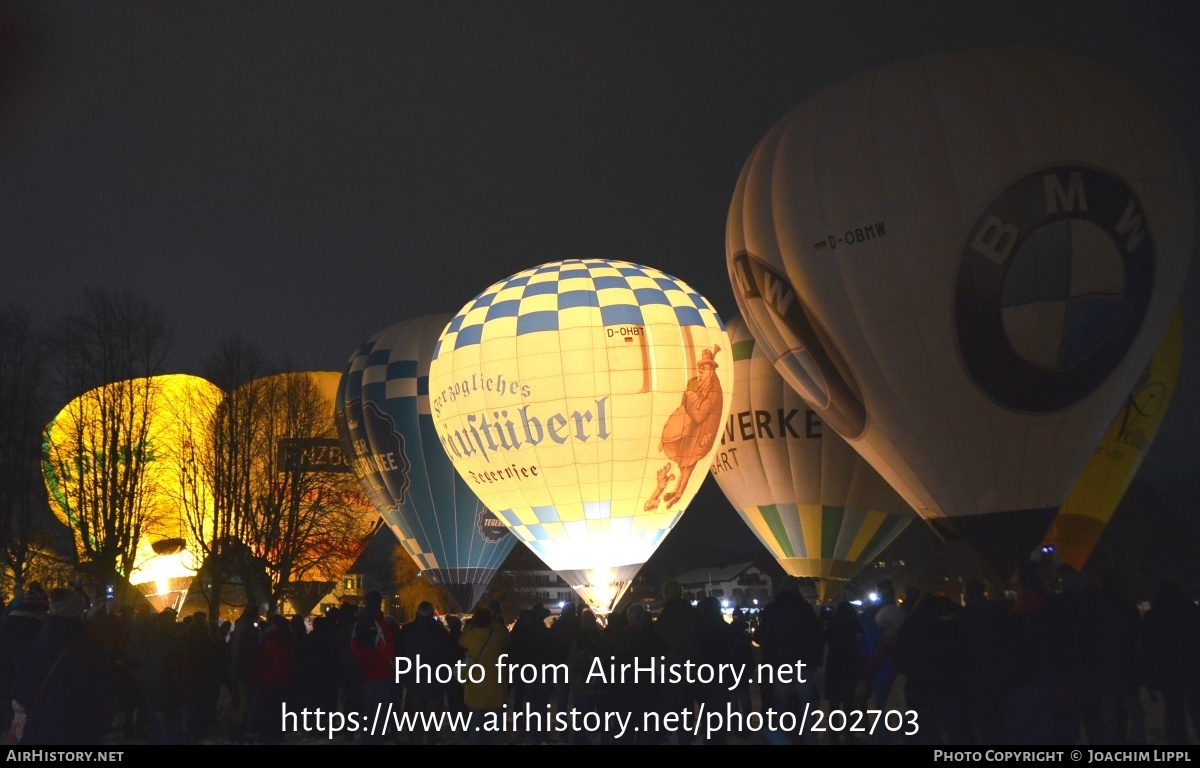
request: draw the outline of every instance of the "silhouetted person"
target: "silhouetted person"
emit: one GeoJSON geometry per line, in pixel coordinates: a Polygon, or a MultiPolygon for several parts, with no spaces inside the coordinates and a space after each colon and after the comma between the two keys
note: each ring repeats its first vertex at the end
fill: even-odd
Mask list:
{"type": "Polygon", "coordinates": [[[509,622],[504,613],[500,601],[496,599],[493,599],[488,602],[487,607],[491,614],[493,622],[497,622],[504,625],[507,629],[509,622]]]}
{"type": "MultiPolygon", "coordinates": [[[[457,615],[450,615],[445,618],[448,638],[454,650],[454,661],[465,659],[465,652],[459,643],[463,630],[462,618],[457,615]]],[[[447,687],[447,709],[452,712],[463,712],[466,708],[463,698],[464,686],[456,674],[447,687]]]]}
{"type": "Polygon", "coordinates": [[[473,713],[472,728],[469,738],[472,744],[503,744],[504,732],[496,725],[505,718],[504,709],[508,693],[506,682],[500,677],[496,668],[496,662],[508,646],[509,634],[504,624],[495,620],[489,608],[481,607],[474,614],[464,628],[459,644],[464,648],[468,663],[481,667],[482,674],[475,674],[476,683],[469,679],[464,682],[464,702],[473,713]]]}
{"type": "Polygon", "coordinates": [[[298,666],[306,676],[306,687],[308,699],[312,707],[319,708],[326,712],[339,710],[340,675],[338,666],[341,650],[333,621],[327,616],[316,616],[312,622],[312,629],[305,638],[300,650],[298,666]]]}
{"type": "Polygon", "coordinates": [[[23,667],[28,650],[41,630],[49,605],[47,596],[39,582],[32,582],[15,597],[0,620],[0,734],[7,733],[13,714],[11,705],[13,685],[19,672],[23,667]]]}
{"type": "MultiPolygon", "coordinates": [[[[695,660],[695,637],[699,616],[698,608],[684,599],[679,583],[671,580],[664,587],[665,602],[657,620],[653,624],[654,631],[663,640],[667,664],[681,664],[695,660]]],[[[661,687],[661,704],[664,712],[678,712],[694,710],[696,699],[695,689],[685,681],[664,683],[661,687]]],[[[676,744],[690,744],[693,738],[691,731],[679,728],[674,735],[676,744]]]]}
{"type": "MultiPolygon", "coordinates": [[[[458,649],[452,645],[449,635],[435,616],[432,603],[423,600],[418,606],[414,620],[402,626],[397,637],[397,654],[433,668],[453,664],[458,655],[458,649]]],[[[405,682],[406,698],[405,708],[411,711],[430,712],[442,712],[446,710],[446,684],[438,681],[434,675],[409,675],[405,682]]],[[[416,743],[429,745],[437,742],[438,734],[431,729],[414,735],[416,743]]]]}
{"type": "MultiPolygon", "coordinates": [[[[395,629],[382,613],[382,595],[378,590],[372,590],[366,595],[363,607],[355,623],[351,644],[352,655],[359,668],[362,688],[362,711],[373,713],[381,707],[385,712],[389,703],[394,703],[395,690],[394,671],[398,645],[395,629]]],[[[383,744],[386,740],[386,735],[380,727],[374,734],[369,729],[361,734],[360,744],[383,744]]]]}
{"type": "Polygon", "coordinates": [[[230,640],[232,675],[237,686],[236,707],[231,719],[230,732],[231,739],[236,742],[244,741],[252,727],[250,720],[250,712],[253,695],[251,675],[259,649],[261,629],[258,625],[258,614],[253,606],[246,605],[234,624],[230,640]]]}
{"type": "MultiPolygon", "coordinates": [[[[522,612],[512,628],[509,647],[512,662],[541,670],[554,659],[551,630],[545,623],[550,614],[541,602],[522,612]]],[[[551,700],[551,683],[542,675],[538,675],[532,680],[516,680],[509,683],[513,696],[513,711],[524,711],[527,705],[532,711],[544,714],[548,712],[547,707],[551,700]]],[[[522,743],[540,743],[546,739],[546,733],[540,731],[521,735],[522,743]]]]}
{"type": "Polygon", "coordinates": [[[188,617],[182,624],[183,633],[181,638],[183,699],[182,740],[187,744],[209,735],[216,722],[218,699],[222,674],[219,668],[215,642],[205,613],[201,612],[188,617]]]}
{"type": "Polygon", "coordinates": [[[1104,568],[1099,572],[1096,587],[1102,611],[1104,639],[1102,664],[1111,671],[1103,694],[1102,715],[1107,743],[1118,745],[1129,743],[1146,744],[1145,717],[1140,697],[1142,672],[1141,667],[1142,616],[1136,602],[1128,593],[1121,575],[1113,568],[1104,568]]]}
{"type": "Polygon", "coordinates": [[[1018,591],[1004,628],[1005,678],[1007,682],[1004,716],[1005,729],[1009,745],[1047,745],[1063,743],[1064,721],[1073,716],[1066,692],[1059,682],[1054,663],[1056,619],[1049,595],[1045,590],[1039,565],[1031,560],[1020,565],[1018,591]]]}
{"type": "Polygon", "coordinates": [[[966,690],[964,709],[971,731],[968,737],[970,743],[981,745],[994,745],[1008,743],[1004,726],[1004,703],[1008,686],[1004,640],[1010,605],[1005,601],[988,598],[984,583],[978,579],[970,579],[965,584],[963,609],[958,620],[961,647],[962,676],[966,690]]]}
{"type": "Polygon", "coordinates": [[[272,616],[261,637],[260,647],[250,676],[252,689],[251,720],[258,733],[257,741],[261,744],[279,744],[285,736],[281,714],[282,704],[288,700],[292,691],[296,665],[296,639],[292,633],[290,622],[279,614],[272,616]]]}
{"type": "MultiPolygon", "coordinates": [[[[625,625],[611,636],[611,648],[617,664],[646,664],[664,654],[666,649],[660,637],[654,632],[650,616],[642,605],[635,603],[625,609],[625,625]]],[[[628,679],[609,682],[611,709],[631,713],[633,722],[644,722],[645,713],[657,711],[659,706],[659,690],[657,685],[638,685],[628,679]]],[[[648,744],[661,743],[665,740],[662,733],[655,731],[632,732],[631,728],[618,740],[614,739],[613,743],[630,744],[648,744]]]]}
{"type": "MultiPolygon", "coordinates": [[[[341,706],[344,711],[363,711],[363,686],[361,669],[353,654],[353,637],[358,618],[358,606],[347,600],[329,614],[334,623],[333,628],[337,653],[337,666],[341,695],[341,706]]],[[[346,741],[353,742],[355,735],[347,731],[343,737],[346,741]]]]}
{"type": "MultiPolygon", "coordinates": [[[[597,712],[607,705],[604,699],[604,686],[589,676],[594,662],[604,651],[599,623],[591,609],[585,606],[579,613],[579,630],[568,653],[568,669],[573,707],[580,713],[597,712]]],[[[592,744],[592,738],[583,728],[571,733],[568,737],[568,744],[592,744]]]]}
{"type": "Polygon", "coordinates": [[[1144,618],[1143,647],[1147,688],[1163,697],[1165,735],[1167,744],[1180,745],[1189,744],[1188,725],[1189,716],[1193,727],[1200,729],[1200,609],[1184,595],[1177,582],[1165,579],[1160,585],[1144,618]]]}
{"type": "MultiPolygon", "coordinates": [[[[709,664],[714,670],[721,664],[736,664],[745,662],[745,649],[749,640],[725,621],[720,600],[714,596],[706,596],[699,601],[699,617],[694,635],[695,661],[700,664],[709,664]]],[[[728,683],[723,683],[714,679],[711,683],[700,683],[696,689],[697,700],[708,711],[726,711],[726,707],[734,702],[733,693],[727,689],[728,683]]],[[[708,743],[725,744],[728,736],[728,726],[709,734],[708,743]]],[[[764,645],[764,662],[766,654],[764,645]]]]}
{"type": "MultiPolygon", "coordinates": [[[[580,619],[574,602],[568,601],[563,604],[558,616],[550,628],[551,663],[563,665],[567,664],[570,650],[580,630],[580,619]]],[[[570,686],[569,681],[560,681],[555,685],[552,694],[556,711],[567,711],[570,704],[570,686]]]]}
{"type": "Polygon", "coordinates": [[[25,726],[20,745],[102,745],[112,716],[110,668],[103,663],[102,656],[83,619],[86,603],[83,591],[70,588],[56,588],[49,593],[49,609],[37,637],[24,657],[13,686],[12,699],[22,712],[14,711],[14,718],[24,718],[25,726]]]}
{"type": "Polygon", "coordinates": [[[141,674],[143,701],[146,719],[146,738],[148,743],[170,745],[182,743],[183,670],[182,628],[177,624],[175,611],[169,608],[159,613],[150,615],[148,625],[135,652],[141,674]]]}
{"type": "MultiPolygon", "coordinates": [[[[1125,745],[1133,713],[1140,717],[1140,699],[1135,699],[1140,687],[1138,648],[1140,641],[1141,616],[1134,602],[1121,594],[1113,571],[1107,569],[1098,576],[1094,585],[1087,584],[1085,579],[1068,566],[1063,566],[1061,582],[1064,589],[1055,604],[1060,615],[1054,625],[1060,629],[1055,663],[1059,676],[1073,703],[1089,745],[1125,745]],[[1137,705],[1131,708],[1125,699],[1132,692],[1137,705]]],[[[1144,722],[1137,737],[1144,743],[1144,722]]],[[[1136,722],[1132,724],[1136,734],[1139,730],[1136,722]]]]}
{"type": "MultiPolygon", "coordinates": [[[[849,712],[857,708],[855,698],[859,682],[862,678],[865,660],[861,648],[863,630],[857,610],[850,602],[843,600],[837,606],[828,627],[826,644],[825,681],[825,697],[829,704],[829,709],[849,712]]],[[[841,731],[829,731],[831,743],[839,743],[842,739],[841,731]]],[[[848,733],[847,738],[854,736],[848,733]]]]}
{"type": "Polygon", "coordinates": [[[966,693],[961,661],[962,645],[959,633],[960,606],[943,596],[933,593],[927,593],[921,596],[897,632],[894,650],[894,660],[898,673],[905,675],[905,707],[919,713],[919,726],[914,734],[909,727],[904,728],[906,741],[923,744],[962,744],[968,740],[965,713],[966,693]]]}
{"type": "MultiPolygon", "coordinates": [[[[819,670],[823,663],[824,643],[817,614],[812,605],[797,591],[789,589],[780,592],[764,609],[756,637],[761,649],[762,663],[776,670],[786,666],[794,674],[789,682],[774,681],[770,686],[769,698],[763,703],[778,712],[791,712],[798,718],[803,716],[806,705],[819,706],[820,696],[816,681],[819,670]],[[799,663],[804,663],[803,674],[799,673],[799,663]]],[[[769,737],[774,743],[817,743],[815,734],[806,726],[803,737],[774,731],[769,737]]]]}
{"type": "MultiPolygon", "coordinates": [[[[864,634],[863,638],[865,703],[869,703],[871,708],[886,710],[896,676],[893,658],[893,648],[896,634],[907,616],[904,610],[897,605],[895,588],[892,580],[884,578],[876,583],[877,601],[864,612],[863,621],[864,634]]],[[[876,731],[875,742],[879,744],[891,744],[891,731],[885,728],[876,731]]]]}

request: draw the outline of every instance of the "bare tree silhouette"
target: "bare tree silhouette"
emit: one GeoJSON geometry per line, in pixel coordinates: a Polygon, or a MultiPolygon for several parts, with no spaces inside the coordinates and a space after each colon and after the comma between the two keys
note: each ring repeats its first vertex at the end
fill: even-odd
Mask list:
{"type": "Polygon", "coordinates": [[[148,464],[154,460],[153,414],[155,406],[155,376],[164,372],[170,346],[170,334],[157,308],[127,292],[112,293],[97,289],[86,290],[77,312],[58,319],[50,336],[50,373],[54,393],[66,404],[47,427],[42,456],[43,470],[56,513],[73,529],[81,567],[98,581],[124,585],[134,568],[138,544],[154,512],[146,502],[150,491],[143,482],[148,464]]]}

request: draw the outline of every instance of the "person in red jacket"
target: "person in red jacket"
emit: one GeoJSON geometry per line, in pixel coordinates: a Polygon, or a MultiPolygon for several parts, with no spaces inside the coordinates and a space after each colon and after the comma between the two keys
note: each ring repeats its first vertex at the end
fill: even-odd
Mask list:
{"type": "Polygon", "coordinates": [[[279,744],[284,736],[281,706],[287,699],[291,690],[296,658],[296,644],[288,619],[276,613],[271,619],[262,635],[259,649],[254,661],[250,678],[253,699],[252,708],[252,721],[258,732],[257,742],[263,744],[279,744]]]}
{"type": "Polygon", "coordinates": [[[386,741],[386,728],[392,725],[382,722],[388,710],[388,704],[395,701],[395,686],[394,679],[397,648],[395,627],[382,614],[382,597],[380,592],[373,590],[366,595],[364,604],[354,628],[351,641],[351,653],[361,671],[363,710],[361,714],[366,728],[361,735],[360,744],[380,744],[386,741]],[[381,722],[375,722],[378,710],[381,722]]]}

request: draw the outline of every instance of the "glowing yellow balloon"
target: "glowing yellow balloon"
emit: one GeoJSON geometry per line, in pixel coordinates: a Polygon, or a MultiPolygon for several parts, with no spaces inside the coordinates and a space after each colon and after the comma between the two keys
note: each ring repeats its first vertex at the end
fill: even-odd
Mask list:
{"type": "Polygon", "coordinates": [[[1164,418],[1175,388],[1181,361],[1183,331],[1181,312],[1177,310],[1172,322],[1145,371],[1110,425],[1053,523],[1043,544],[1054,546],[1061,560],[1078,571],[1082,570],[1138,470],[1164,418]]]}
{"type": "MultiPolygon", "coordinates": [[[[342,554],[323,561],[318,571],[321,581],[337,581],[344,575],[365,550],[371,538],[384,523],[375,507],[363,491],[354,474],[349,458],[345,456],[335,430],[322,443],[322,449],[329,456],[328,467],[337,481],[332,485],[354,512],[358,520],[358,530],[367,532],[364,537],[350,539],[342,554]]],[[[336,410],[335,404],[341,373],[330,371],[310,372],[328,406],[328,411],[332,418],[336,410]]]]}
{"type": "Polygon", "coordinates": [[[709,302],[682,281],[652,268],[616,261],[589,259],[548,263],[497,282],[466,305],[442,332],[429,369],[429,395],[438,437],[455,467],[480,498],[546,565],[560,574],[593,609],[604,614],[613,609],[634,576],[673,527],[705,478],[732,397],[732,365],[724,324],[709,302]]]}
{"type": "MultiPolygon", "coordinates": [[[[312,531],[298,559],[314,564],[304,572],[303,582],[333,586],[348,570],[362,554],[383,523],[378,513],[364,493],[343,450],[335,425],[335,401],[341,373],[332,371],[313,371],[275,374],[243,386],[277,386],[286,390],[292,377],[309,376],[322,400],[317,421],[307,422],[314,414],[301,405],[292,417],[301,423],[289,424],[288,417],[278,414],[272,426],[272,440],[277,446],[277,457],[260,467],[260,471],[270,473],[256,479],[259,484],[280,482],[286,463],[298,462],[304,474],[299,516],[312,531]],[[347,516],[343,525],[314,526],[310,519],[316,504],[329,505],[347,516]],[[303,434],[295,434],[297,426],[303,434]]],[[[282,410],[288,395],[267,398],[282,410]]]]}
{"type": "Polygon", "coordinates": [[[52,510],[58,519],[72,529],[81,559],[88,551],[84,538],[89,535],[87,506],[97,504],[104,491],[105,474],[96,470],[104,462],[117,462],[124,468],[141,456],[145,468],[137,482],[141,528],[133,569],[126,576],[159,610],[172,605],[186,592],[201,563],[202,550],[188,523],[189,515],[203,522],[212,511],[212,494],[194,459],[204,453],[207,431],[204,421],[224,395],[218,387],[202,378],[184,374],[170,374],[115,383],[91,390],[69,402],[48,426],[45,433],[43,472],[52,510]],[[117,423],[128,424],[122,434],[139,438],[139,444],[128,449],[114,449],[104,436],[117,423]]]}

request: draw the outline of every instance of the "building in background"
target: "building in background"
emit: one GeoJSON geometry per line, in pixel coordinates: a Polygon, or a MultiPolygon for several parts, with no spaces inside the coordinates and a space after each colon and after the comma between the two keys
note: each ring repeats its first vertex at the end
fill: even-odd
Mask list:
{"type": "Polygon", "coordinates": [[[726,610],[741,609],[753,610],[770,602],[774,594],[774,581],[769,573],[757,564],[751,561],[720,567],[703,567],[690,570],[675,577],[682,589],[684,598],[690,600],[699,600],[708,596],[718,597],[726,610]]]}

